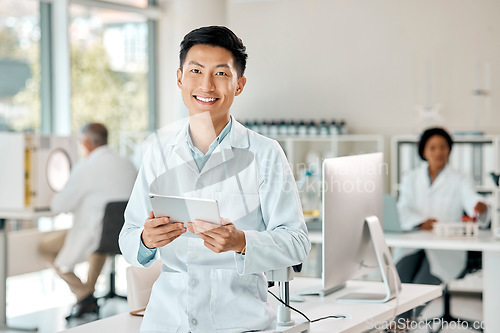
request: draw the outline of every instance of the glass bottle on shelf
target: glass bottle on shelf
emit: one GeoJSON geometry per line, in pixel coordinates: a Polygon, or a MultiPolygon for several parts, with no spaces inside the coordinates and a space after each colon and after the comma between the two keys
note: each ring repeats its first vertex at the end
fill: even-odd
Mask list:
{"type": "Polygon", "coordinates": [[[287,135],[292,136],[298,135],[297,134],[297,125],[294,120],[292,120],[288,123],[287,130],[287,135]]]}
{"type": "Polygon", "coordinates": [[[348,134],[348,127],[347,129],[346,122],[343,120],[341,120],[339,124],[339,133],[343,135],[348,134]]]}
{"type": "Polygon", "coordinates": [[[310,170],[305,170],[299,182],[298,186],[304,217],[306,220],[313,219],[319,217],[320,213],[321,201],[321,185],[317,178],[310,170]]]}
{"type": "Polygon", "coordinates": [[[260,124],[259,128],[260,128],[259,132],[261,135],[265,135],[265,136],[269,135],[269,129],[267,121],[262,121],[260,124]]]}
{"type": "Polygon", "coordinates": [[[300,136],[307,136],[308,132],[307,130],[307,126],[306,126],[304,121],[300,121],[298,127],[297,135],[298,134],[300,136]]]}
{"type": "Polygon", "coordinates": [[[329,134],[329,126],[328,126],[326,121],[324,120],[323,119],[320,123],[319,134],[321,136],[328,136],[329,134]]]}
{"type": "Polygon", "coordinates": [[[281,136],[286,136],[288,133],[288,129],[287,124],[285,120],[281,120],[278,127],[278,134],[281,136]]]}
{"type": "Polygon", "coordinates": [[[307,127],[307,135],[311,136],[315,136],[318,135],[318,128],[315,122],[314,121],[310,121],[307,127]]]}
{"type": "Polygon", "coordinates": [[[269,126],[269,130],[268,135],[272,137],[274,136],[278,136],[278,124],[277,126],[276,121],[272,120],[269,126]]]}
{"type": "Polygon", "coordinates": [[[335,120],[332,120],[330,123],[330,135],[335,136],[339,134],[339,129],[337,125],[335,120]]]}
{"type": "Polygon", "coordinates": [[[260,126],[257,120],[255,120],[255,122],[254,120],[252,124],[251,122],[250,129],[258,133],[260,132],[260,126]]]}

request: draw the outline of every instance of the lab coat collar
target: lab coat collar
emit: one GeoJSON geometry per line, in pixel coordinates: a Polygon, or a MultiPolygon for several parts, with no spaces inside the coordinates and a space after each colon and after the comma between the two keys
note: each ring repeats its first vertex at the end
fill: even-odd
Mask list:
{"type": "MultiPolygon", "coordinates": [[[[232,159],[234,155],[232,148],[238,148],[247,149],[249,145],[248,131],[242,124],[238,122],[231,115],[232,127],[228,135],[224,139],[216,148],[212,153],[209,159],[200,173],[200,175],[219,165],[232,159]]],[[[188,143],[189,127],[189,123],[188,121],[179,132],[176,139],[171,142],[175,146],[174,150],[179,157],[194,171],[198,173],[199,171],[193,158],[188,143]]]]}
{"type": "Polygon", "coordinates": [[[171,141],[170,145],[174,145],[174,150],[177,155],[181,158],[183,162],[187,164],[194,172],[198,173],[199,171],[197,166],[190,151],[188,143],[189,127],[189,120],[179,132],[175,140],[171,141]]]}
{"type": "Polygon", "coordinates": [[[219,145],[215,148],[207,162],[199,174],[203,174],[216,167],[224,163],[229,161],[234,158],[233,148],[247,149],[249,146],[249,141],[247,129],[240,123],[238,122],[231,116],[232,127],[229,133],[219,145]]]}
{"type": "MultiPolygon", "coordinates": [[[[231,147],[236,148],[241,148],[245,149],[249,147],[249,141],[248,134],[247,130],[242,124],[235,120],[233,116],[229,116],[231,117],[232,127],[230,133],[228,134],[229,140],[231,147]]],[[[170,141],[169,145],[181,146],[187,143],[187,135],[189,135],[189,120],[178,132],[176,136],[176,140],[170,141]]],[[[227,140],[225,139],[223,142],[227,140]]]]}
{"type": "Polygon", "coordinates": [[[236,148],[246,149],[249,148],[249,142],[248,131],[242,124],[237,121],[231,115],[232,123],[232,128],[230,133],[229,134],[231,147],[236,148]]]}
{"type": "Polygon", "coordinates": [[[450,167],[448,162],[444,167],[438,174],[433,183],[431,185],[428,168],[429,167],[427,162],[424,166],[425,178],[427,179],[430,191],[431,190],[440,187],[447,177],[447,174],[449,173],[450,167]]]}
{"type": "Polygon", "coordinates": [[[446,180],[447,176],[449,172],[450,168],[449,164],[446,164],[444,168],[440,171],[433,183],[432,186],[434,188],[440,187],[446,180]]]}
{"type": "Polygon", "coordinates": [[[103,145],[94,149],[87,157],[88,160],[93,159],[94,159],[99,156],[103,154],[107,151],[109,150],[108,145],[103,145]]]}

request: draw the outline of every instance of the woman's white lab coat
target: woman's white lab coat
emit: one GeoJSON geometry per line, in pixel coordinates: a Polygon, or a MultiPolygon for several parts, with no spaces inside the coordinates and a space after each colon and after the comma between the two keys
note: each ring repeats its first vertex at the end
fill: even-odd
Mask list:
{"type": "Polygon", "coordinates": [[[102,226],[102,220],[106,204],[111,201],[128,200],[138,171],[129,160],[120,156],[105,146],[100,146],[91,152],[89,156],[75,165],[68,181],[63,190],[55,194],[51,203],[51,210],[56,213],[63,212],[73,212],[73,225],[66,237],[64,245],[55,260],[55,265],[63,272],[73,271],[74,264],[87,260],[90,255],[97,250],[101,238],[102,226]]]}
{"type": "MultiPolygon", "coordinates": [[[[411,230],[429,218],[436,218],[440,223],[453,222],[460,222],[464,210],[470,216],[474,216],[474,207],[481,198],[476,192],[471,180],[448,165],[440,172],[431,185],[430,181],[427,162],[420,167],[405,174],[401,183],[398,204],[398,209],[403,230],[411,230]]],[[[453,280],[464,270],[466,263],[466,251],[430,250],[425,250],[430,266],[431,274],[446,282],[453,280]]],[[[395,254],[397,260],[416,251],[415,249],[399,249],[395,254]]]]}
{"type": "MultiPolygon", "coordinates": [[[[217,254],[206,248],[199,237],[184,235],[158,250],[163,263],[162,272],[154,285],[140,332],[241,332],[253,330],[258,331],[275,328],[275,311],[267,302],[267,282],[263,272],[300,263],[307,257],[310,245],[295,182],[284,154],[277,142],[250,131],[233,119],[231,131],[214,151],[200,173],[187,144],[188,126],[184,126],[182,130],[160,137],[161,145],[153,143],[146,153],[125,214],[125,224],[120,236],[120,247],[127,261],[136,266],[141,266],[137,258],[144,223],[151,209],[148,192],[191,197],[213,198],[219,201],[220,215],[232,221],[237,228],[245,232],[246,242],[246,255],[240,255],[233,251],[217,254]]],[[[145,266],[152,265],[153,260],[145,266]]]]}

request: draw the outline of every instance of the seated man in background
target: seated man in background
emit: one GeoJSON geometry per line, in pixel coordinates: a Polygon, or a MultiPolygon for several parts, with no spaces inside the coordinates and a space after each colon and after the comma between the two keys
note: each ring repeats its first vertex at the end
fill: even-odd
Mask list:
{"type": "Polygon", "coordinates": [[[136,177],[137,172],[133,164],[127,159],[120,156],[108,148],[107,144],[108,132],[104,125],[97,123],[89,123],[82,127],[80,141],[86,153],[86,158],[75,165],[68,181],[63,190],[55,194],[51,203],[51,210],[57,213],[64,212],[73,212],[73,227],[60,233],[50,235],[40,243],[40,252],[47,260],[63,280],[67,282],[71,290],[75,294],[77,301],[67,319],[80,317],[86,313],[97,313],[99,308],[96,299],[93,295],[96,281],[106,260],[106,255],[95,253],[99,245],[101,236],[103,215],[108,202],[128,200],[136,177]],[[85,282],[75,275],[73,271],[75,265],[86,260],[89,264],[88,275],[85,282]]]}

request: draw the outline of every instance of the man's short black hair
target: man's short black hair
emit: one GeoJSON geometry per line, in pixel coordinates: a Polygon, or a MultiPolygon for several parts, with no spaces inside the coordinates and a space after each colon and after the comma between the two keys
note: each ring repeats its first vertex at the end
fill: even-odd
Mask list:
{"type": "Polygon", "coordinates": [[[187,55],[187,54],[191,47],[199,44],[220,47],[224,48],[230,51],[233,55],[237,72],[238,72],[238,77],[242,77],[245,71],[247,58],[246,48],[243,44],[242,40],[238,37],[229,29],[223,26],[206,26],[193,30],[186,35],[185,36],[180,45],[180,52],[179,56],[180,60],[180,65],[181,71],[187,55]]]}
{"type": "Polygon", "coordinates": [[[427,159],[424,156],[424,152],[425,146],[427,142],[432,136],[437,135],[442,136],[447,142],[451,153],[451,150],[453,145],[453,141],[451,137],[448,133],[447,131],[442,128],[432,128],[425,130],[422,134],[419,143],[418,150],[419,154],[423,161],[427,159]]]}

